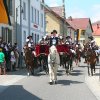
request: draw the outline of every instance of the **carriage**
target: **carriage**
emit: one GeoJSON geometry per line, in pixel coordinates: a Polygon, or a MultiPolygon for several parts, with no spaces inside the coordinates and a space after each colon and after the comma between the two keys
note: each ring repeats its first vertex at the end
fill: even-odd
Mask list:
{"type": "MultiPolygon", "coordinates": [[[[65,44],[60,44],[62,45],[57,45],[56,47],[60,57],[60,66],[62,66],[66,69],[66,73],[68,73],[68,72],[69,66],[71,70],[72,66],[72,53],[70,51],[70,47],[69,46],[65,44]]],[[[40,63],[40,67],[41,65],[44,71],[45,70],[47,73],[48,71],[48,60],[47,62],[48,58],[49,50],[50,46],[48,45],[36,45],[36,49],[35,47],[37,57],[40,63]]]]}
{"type": "MultiPolygon", "coordinates": [[[[31,53],[29,54],[31,55],[27,54],[26,55],[26,61],[29,61],[30,63],[30,64],[26,62],[28,64],[26,65],[33,66],[30,68],[34,68],[32,69],[39,67],[40,67],[41,70],[44,70],[48,75],[49,70],[48,69],[48,58],[49,50],[50,46],[45,44],[39,45],[41,44],[37,44],[35,47],[35,51],[36,55],[35,55],[31,53]],[[34,61],[34,65],[33,63],[34,61]],[[31,56],[33,57],[30,57],[31,56]]],[[[67,71],[69,69],[69,65],[72,66],[71,62],[70,64],[71,59],[69,58],[71,58],[70,47],[69,46],[65,44],[60,44],[62,45],[57,45],[56,47],[58,52],[60,56],[60,66],[64,66],[64,67],[67,71]],[[68,68],[66,64],[68,63],[68,68]]],[[[31,50],[28,50],[28,47],[27,50],[29,51],[31,50]]]]}

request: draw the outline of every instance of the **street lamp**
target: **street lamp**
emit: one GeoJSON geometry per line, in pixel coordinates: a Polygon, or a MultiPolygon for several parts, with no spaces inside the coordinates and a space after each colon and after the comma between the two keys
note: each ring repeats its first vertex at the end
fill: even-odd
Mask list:
{"type": "MultiPolygon", "coordinates": [[[[18,12],[18,8],[20,8],[20,14],[23,13],[23,8],[20,4],[16,9],[16,44],[17,42],[17,22],[18,12]]],[[[20,19],[21,21],[21,17],[20,15],[20,19]]]]}

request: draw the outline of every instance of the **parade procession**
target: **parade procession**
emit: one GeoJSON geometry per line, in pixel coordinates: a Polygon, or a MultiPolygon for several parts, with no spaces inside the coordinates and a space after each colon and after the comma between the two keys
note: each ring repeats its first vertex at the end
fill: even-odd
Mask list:
{"type": "Polygon", "coordinates": [[[100,2],[97,0],[89,2],[85,0],[78,1],[76,0],[69,1],[71,0],[0,0],[0,100],[100,100],[100,17],[98,9],[100,8],[100,2]]]}
{"type": "Polygon", "coordinates": [[[59,66],[64,68],[67,75],[70,74],[73,69],[73,62],[75,62],[78,67],[81,61],[81,58],[84,58],[85,63],[89,64],[88,65],[88,75],[92,75],[92,77],[94,72],[95,74],[95,66],[98,61],[99,63],[99,58],[100,50],[98,46],[98,44],[97,46],[94,39],[91,35],[89,38],[88,36],[89,40],[86,44],[82,45],[78,42],[78,39],[75,44],[71,41],[71,37],[69,36],[67,36],[64,40],[64,37],[58,35],[56,30],[54,30],[52,31],[50,36],[47,35],[43,37],[42,38],[38,43],[39,44],[34,45],[34,43],[32,39],[32,36],[28,36],[26,42],[26,44],[23,49],[24,49],[25,60],[26,66],[28,69],[28,75],[32,74],[33,76],[34,74],[34,68],[39,66],[42,67],[45,72],[50,75],[50,85],[54,81],[55,84],[57,80],[57,70],[59,66]],[[89,70],[90,68],[91,72],[89,70]]]}

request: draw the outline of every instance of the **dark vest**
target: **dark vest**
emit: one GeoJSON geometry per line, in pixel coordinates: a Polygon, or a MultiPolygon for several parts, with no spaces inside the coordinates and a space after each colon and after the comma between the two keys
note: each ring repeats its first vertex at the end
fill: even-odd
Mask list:
{"type": "Polygon", "coordinates": [[[55,47],[58,43],[58,37],[51,37],[50,40],[50,46],[55,45],[55,47]]]}

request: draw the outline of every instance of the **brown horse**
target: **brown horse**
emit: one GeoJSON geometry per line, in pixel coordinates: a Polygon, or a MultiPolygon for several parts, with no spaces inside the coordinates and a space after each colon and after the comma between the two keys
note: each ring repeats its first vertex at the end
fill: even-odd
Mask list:
{"type": "Polygon", "coordinates": [[[89,67],[91,70],[91,74],[93,77],[93,69],[95,74],[95,67],[97,59],[96,56],[96,52],[89,47],[88,45],[89,44],[85,45],[85,50],[87,63],[88,65],[88,75],[90,75],[89,67]]]}
{"type": "Polygon", "coordinates": [[[76,50],[76,55],[75,59],[76,65],[80,66],[79,65],[79,64],[81,61],[81,50],[80,52],[81,48],[80,50],[77,46],[76,48],[75,52],[76,50]]]}
{"type": "Polygon", "coordinates": [[[28,75],[30,75],[30,72],[33,76],[34,74],[34,69],[36,66],[36,64],[34,63],[36,63],[34,54],[32,54],[31,48],[30,48],[27,46],[25,46],[24,49],[25,56],[25,60],[26,66],[28,70],[28,75]]]}

